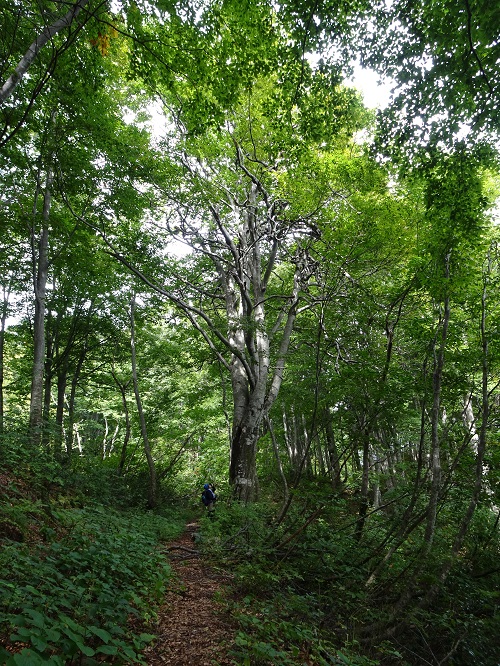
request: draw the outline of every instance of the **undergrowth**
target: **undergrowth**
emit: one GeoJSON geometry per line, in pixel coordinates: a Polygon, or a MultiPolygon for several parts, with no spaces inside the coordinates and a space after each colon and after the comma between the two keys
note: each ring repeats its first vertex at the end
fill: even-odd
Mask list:
{"type": "Polygon", "coordinates": [[[377,513],[366,523],[362,540],[356,536],[356,515],[348,501],[339,499],[328,502],[319,496],[317,503],[294,502],[284,522],[276,524],[276,510],[269,501],[250,506],[217,506],[215,520],[203,522],[201,542],[212,560],[233,572],[232,594],[227,603],[239,626],[233,651],[234,663],[252,666],[338,666],[418,666],[441,663],[456,666],[498,666],[500,618],[499,572],[494,562],[499,542],[493,537],[494,515],[490,512],[478,512],[468,541],[446,581],[440,585],[432,605],[425,605],[426,591],[437,581],[436,574],[446,555],[446,541],[455,532],[444,522],[431,559],[424,563],[414,556],[419,550],[419,532],[415,531],[411,541],[394,553],[388,565],[380,571],[375,586],[367,585],[370,574],[385,552],[380,546],[387,537],[389,522],[377,513]],[[398,616],[394,617],[394,606],[408,594],[409,601],[398,616]],[[489,546],[480,550],[474,542],[479,538],[489,546]]]}
{"type": "Polygon", "coordinates": [[[162,599],[172,573],[161,549],[161,542],[170,540],[182,531],[185,517],[178,513],[164,516],[137,510],[122,511],[98,504],[82,506],[82,498],[63,496],[42,500],[24,481],[10,477],[6,486],[4,474],[0,497],[0,522],[3,528],[0,532],[0,646],[0,663],[9,666],[59,665],[112,663],[121,664],[144,663],[140,653],[154,637],[145,630],[155,615],[155,609],[162,599]]]}

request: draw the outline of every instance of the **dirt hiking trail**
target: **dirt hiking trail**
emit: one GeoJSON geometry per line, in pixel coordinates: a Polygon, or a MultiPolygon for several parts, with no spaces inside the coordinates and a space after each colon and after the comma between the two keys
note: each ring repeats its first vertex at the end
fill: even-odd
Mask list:
{"type": "Polygon", "coordinates": [[[167,556],[178,579],[173,579],[162,606],[158,614],[158,620],[151,630],[157,637],[154,643],[146,648],[143,653],[148,666],[230,666],[235,663],[227,654],[233,642],[235,626],[223,604],[217,601],[216,596],[231,579],[230,575],[214,571],[200,555],[192,536],[200,529],[197,523],[191,523],[186,526],[186,531],[176,540],[167,545],[167,556]]]}

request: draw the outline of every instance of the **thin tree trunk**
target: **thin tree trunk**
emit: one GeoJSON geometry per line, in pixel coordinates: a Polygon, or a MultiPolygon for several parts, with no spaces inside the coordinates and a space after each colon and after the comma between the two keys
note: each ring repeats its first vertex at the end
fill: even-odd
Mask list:
{"type": "MultiPolygon", "coordinates": [[[[34,329],[34,356],[32,376],[29,422],[30,437],[33,444],[38,445],[41,438],[43,419],[43,388],[45,345],[45,303],[49,261],[48,260],[49,220],[51,204],[51,191],[53,180],[53,174],[52,163],[48,168],[43,202],[42,227],[37,249],[33,246],[33,273],[35,304],[34,329]]],[[[39,192],[35,195],[34,216],[36,216],[36,203],[39,192]]]]}
{"type": "Polygon", "coordinates": [[[5,337],[6,323],[8,311],[10,292],[10,286],[7,288],[3,286],[3,293],[2,308],[0,324],[0,435],[2,435],[4,431],[4,366],[5,344],[5,337]]]}
{"type": "Polygon", "coordinates": [[[193,435],[188,435],[184,441],[181,447],[174,456],[165,469],[164,468],[158,478],[162,479],[166,478],[172,470],[177,462],[180,458],[187,447],[190,443],[193,435]]]}
{"type": "MultiPolygon", "coordinates": [[[[54,364],[54,354],[53,339],[51,334],[45,335],[45,357],[43,381],[43,396],[42,425],[41,441],[43,449],[49,453],[51,453],[57,458],[57,446],[55,443],[52,452],[50,450],[50,428],[49,428],[52,393],[53,368],[54,364]]],[[[46,319],[50,318],[50,311],[49,315],[46,319]]],[[[44,329],[47,330],[47,324],[44,329]]]]}
{"type": "Polygon", "coordinates": [[[118,466],[118,474],[122,474],[125,467],[128,446],[131,436],[131,429],[130,418],[127,399],[126,396],[126,392],[129,382],[122,383],[113,369],[111,373],[115,382],[119,389],[122,401],[123,408],[125,416],[125,434],[123,443],[121,448],[120,459],[118,466]]]}
{"type": "Polygon", "coordinates": [[[337,489],[341,483],[341,477],[340,458],[337,449],[335,437],[335,433],[333,431],[331,417],[327,410],[325,416],[326,420],[326,424],[325,428],[326,436],[328,457],[327,458],[331,476],[333,489],[337,489]]]}
{"type": "Polygon", "coordinates": [[[282,412],[282,417],[284,433],[284,437],[289,459],[290,465],[294,469],[295,458],[294,449],[293,449],[291,436],[289,432],[287,415],[284,408],[282,412]]]}
{"type": "Polygon", "coordinates": [[[61,446],[64,439],[64,413],[66,393],[67,377],[67,368],[65,367],[60,368],[57,374],[57,393],[56,416],[56,425],[58,430],[57,434],[59,441],[59,446],[61,446]]]}
{"type": "MultiPolygon", "coordinates": [[[[287,480],[283,468],[279,451],[278,443],[277,443],[272,422],[272,420],[268,417],[266,417],[266,421],[267,425],[270,435],[277,464],[279,474],[282,481],[283,487],[283,507],[287,506],[289,498],[289,490],[287,480]]],[[[278,518],[278,522],[280,522],[280,515],[278,518]]]]}
{"type": "MultiPolygon", "coordinates": [[[[79,356],[76,368],[72,377],[70,395],[68,405],[68,430],[66,434],[66,452],[68,457],[71,457],[72,453],[74,439],[75,413],[75,406],[76,390],[78,385],[78,381],[81,373],[81,369],[85,360],[87,353],[87,347],[85,343],[79,356]]],[[[81,453],[81,446],[78,447],[81,453]]]]}
{"type": "Polygon", "coordinates": [[[486,331],[486,316],[487,282],[485,277],[482,295],[481,334],[482,356],[482,384],[481,407],[481,426],[478,434],[474,485],[468,507],[462,519],[452,548],[451,555],[444,564],[439,579],[441,584],[430,586],[421,604],[423,606],[428,606],[435,597],[448,575],[461,549],[475,511],[480,499],[481,491],[483,487],[484,467],[484,461],[490,409],[489,405],[488,374],[489,365],[488,360],[488,339],[486,331]]]}
{"type": "Polygon", "coordinates": [[[130,338],[131,350],[132,376],[135,396],[140,423],[144,449],[148,465],[149,473],[148,508],[151,509],[155,508],[157,504],[157,478],[155,464],[152,455],[147,431],[146,422],[139,390],[137,371],[135,337],[135,324],[134,320],[135,310],[135,297],[133,296],[131,300],[130,309],[131,334],[130,338]]]}
{"type": "Polygon", "coordinates": [[[104,434],[102,442],[102,443],[101,459],[104,460],[106,458],[108,449],[108,444],[109,426],[107,418],[105,414],[103,416],[105,425],[104,434]]]}
{"type": "Polygon", "coordinates": [[[88,0],[77,0],[77,2],[70,8],[66,14],[49,26],[44,27],[42,31],[35,39],[21,59],[13,72],[0,89],[0,106],[8,99],[22,79],[42,48],[60,31],[70,26],[82,9],[88,2],[88,0]]]}
{"type": "MultiPolygon", "coordinates": [[[[396,534],[392,539],[392,544],[382,559],[378,562],[366,583],[367,587],[374,584],[378,575],[396,551],[405,541],[415,526],[415,521],[411,521],[417,501],[421,485],[424,454],[425,432],[425,400],[423,400],[421,407],[421,416],[419,446],[417,462],[417,471],[413,487],[412,495],[410,501],[403,514],[396,534]]],[[[424,363],[424,373],[426,366],[424,363]]],[[[420,523],[419,519],[416,524],[420,523]]]]}
{"type": "Polygon", "coordinates": [[[360,541],[362,534],[368,509],[369,474],[370,461],[369,457],[370,451],[370,432],[367,426],[362,429],[363,435],[362,481],[360,492],[360,498],[359,515],[356,528],[356,539],[360,541]]]}
{"type": "Polygon", "coordinates": [[[469,526],[478,503],[483,485],[484,469],[483,469],[489,420],[489,409],[488,372],[489,367],[488,360],[488,339],[486,331],[486,312],[487,286],[485,281],[482,297],[481,335],[482,353],[482,385],[481,408],[481,425],[477,441],[476,465],[474,486],[472,496],[466,513],[464,517],[453,547],[453,556],[458,555],[469,526]]]}
{"type": "MultiPolygon", "coordinates": [[[[441,487],[441,463],[439,433],[441,386],[444,363],[444,357],[450,314],[450,305],[448,294],[444,300],[444,311],[441,326],[441,337],[439,349],[434,348],[433,394],[433,401],[431,417],[431,461],[432,481],[428,509],[428,514],[426,529],[424,538],[426,543],[426,553],[430,550],[434,536],[439,496],[441,487]]],[[[449,257],[446,257],[446,278],[449,274],[449,257]]]]}

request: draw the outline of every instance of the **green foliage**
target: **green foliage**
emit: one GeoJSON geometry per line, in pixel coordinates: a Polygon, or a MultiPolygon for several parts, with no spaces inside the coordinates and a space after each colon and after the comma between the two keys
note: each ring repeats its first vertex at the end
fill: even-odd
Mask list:
{"type": "Polygon", "coordinates": [[[450,490],[449,503],[444,505],[431,557],[423,561],[414,556],[423,548],[423,530],[415,529],[393,554],[387,566],[380,571],[375,584],[366,583],[402,520],[402,507],[397,504],[385,512],[376,512],[368,518],[362,541],[356,538],[357,503],[355,494],[334,495],[328,486],[310,481],[301,485],[283,522],[278,526],[272,516],[276,510],[270,498],[250,506],[235,504],[217,506],[217,520],[203,520],[200,543],[216,566],[231,568],[233,578],[230,610],[239,627],[233,651],[234,663],[264,665],[276,663],[299,666],[304,663],[400,666],[416,665],[441,658],[453,650],[455,663],[460,666],[477,663],[483,666],[495,666],[498,625],[498,526],[490,509],[479,509],[460,557],[454,564],[447,582],[441,582],[439,573],[448,556],[448,544],[453,538],[468,501],[468,494],[458,488],[450,490]],[[403,606],[395,619],[393,606],[408,590],[412,591],[410,604],[403,606]],[[424,603],[429,588],[437,584],[437,595],[431,607],[424,603]],[[320,506],[324,507],[314,520],[304,525],[320,506]],[[396,621],[397,633],[385,632],[396,621]]]}
{"type": "Polygon", "coordinates": [[[11,641],[30,645],[12,657],[4,648],[1,654],[5,664],[36,663],[70,664],[85,656],[87,664],[102,662],[105,655],[111,656],[119,663],[143,663],[139,653],[153,637],[135,627],[154,618],[155,607],[161,600],[171,574],[169,566],[158,548],[158,541],[172,537],[180,531],[178,522],[150,514],[119,514],[108,508],[53,509],[45,527],[38,529],[39,536],[31,546],[5,541],[0,555],[1,587],[0,632],[11,641]],[[136,622],[128,624],[132,617],[136,622]]]}
{"type": "Polygon", "coordinates": [[[479,0],[461,5],[451,0],[442,0],[419,3],[399,0],[390,4],[374,3],[370,9],[371,19],[364,23],[362,30],[365,36],[360,45],[363,59],[368,65],[395,81],[394,101],[380,117],[380,130],[385,146],[392,155],[404,159],[413,153],[423,150],[428,142],[452,145],[467,124],[467,141],[471,147],[478,138],[489,134],[492,144],[499,132],[498,93],[500,82],[496,65],[499,56],[498,29],[500,18],[497,5],[479,0]]]}
{"type": "MultiPolygon", "coordinates": [[[[240,319],[249,361],[257,330],[279,340],[297,267],[301,298],[279,399],[272,414],[275,438],[293,501],[279,525],[275,517],[282,508],[272,493],[286,495],[270,434],[261,439],[258,462],[262,501],[253,506],[217,504],[216,520],[203,519],[202,544],[216,562],[234,571],[234,591],[244,597],[233,609],[240,625],[234,656],[242,664],[416,664],[452,661],[458,666],[498,666],[498,527],[490,507],[498,504],[499,450],[496,432],[499,359],[498,242],[484,212],[498,193],[491,150],[471,143],[483,132],[498,131],[498,10],[484,2],[393,2],[285,0],[281,1],[115,2],[116,17],[92,0],[70,31],[61,31],[41,53],[2,110],[1,142],[0,273],[4,297],[13,288],[27,319],[7,332],[2,357],[1,468],[20,471],[0,493],[0,570],[2,639],[27,646],[21,653],[1,655],[9,663],[134,662],[148,637],[126,624],[129,617],[148,621],[170,575],[157,550],[158,539],[172,537],[178,522],[95,507],[129,507],[144,504],[147,475],[130,381],[129,297],[138,291],[137,352],[140,389],[163,503],[198,502],[201,482],[216,481],[221,499],[230,492],[226,485],[231,385],[211,351],[234,363],[233,350],[222,347],[228,326],[226,306],[235,293],[221,290],[226,278],[247,285],[247,314],[240,319]],[[398,182],[352,135],[371,121],[355,92],[342,85],[340,66],[361,23],[377,35],[363,38],[363,59],[397,79],[396,102],[380,117],[384,152],[411,166],[411,180],[398,182]],[[50,214],[45,373],[46,411],[42,446],[35,448],[26,436],[32,361],[32,269],[47,161],[56,173],[50,214]],[[432,401],[432,346],[439,332],[443,298],[452,299],[438,420],[442,478],[433,544],[423,538],[430,483],[428,417],[432,401]],[[470,395],[475,428],[482,427],[480,378],[486,361],[491,405],[482,493],[467,536],[454,553],[457,534],[472,500],[476,457],[464,428],[464,396],[470,395]],[[171,119],[160,151],[146,131],[151,98],[144,89],[160,94],[171,119]],[[252,304],[252,276],[235,265],[253,247],[262,266],[272,257],[265,294],[252,304]],[[201,314],[194,332],[152,290],[189,304],[188,315],[201,314]],[[183,260],[168,258],[175,235],[197,250],[183,260]],[[306,56],[321,46],[331,51],[314,67],[306,56]],[[362,525],[360,487],[372,502],[362,525]],[[263,224],[242,232],[241,219],[263,224]],[[267,320],[257,323],[252,315],[265,307],[267,320]],[[214,350],[203,348],[200,325],[214,350]],[[484,304],[486,341],[479,327],[484,304]],[[457,144],[468,119],[470,135],[457,144]],[[251,205],[249,188],[259,196],[251,205]]],[[[41,28],[59,15],[58,4],[2,1],[0,46],[5,79],[41,28]]],[[[275,366],[282,349],[277,345],[262,373],[275,366]]]]}
{"type": "Polygon", "coordinates": [[[19,420],[10,417],[6,419],[6,430],[0,437],[0,462],[4,470],[18,470],[18,477],[29,484],[31,490],[36,494],[41,494],[48,486],[60,487],[62,480],[62,471],[60,463],[38,447],[34,446],[19,426],[19,420]]]}
{"type": "MultiPolygon", "coordinates": [[[[282,610],[272,606],[260,607],[252,601],[251,614],[237,613],[236,618],[244,629],[236,634],[235,647],[231,653],[236,659],[235,663],[251,666],[270,666],[278,663],[284,666],[295,666],[306,663],[321,666],[377,666],[380,662],[356,653],[356,648],[347,646],[339,650],[328,638],[319,638],[319,633],[314,624],[314,616],[307,616],[306,625],[297,624],[301,619],[291,615],[289,620],[281,619],[276,622],[276,612],[282,610]]],[[[288,603],[290,599],[286,598],[284,602],[288,603]]]]}

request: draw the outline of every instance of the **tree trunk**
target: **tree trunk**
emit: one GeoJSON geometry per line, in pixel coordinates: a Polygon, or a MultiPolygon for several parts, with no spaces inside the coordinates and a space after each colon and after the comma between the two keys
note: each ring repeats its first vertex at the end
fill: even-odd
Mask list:
{"type": "MultiPolygon", "coordinates": [[[[29,421],[30,438],[33,444],[38,445],[41,440],[41,436],[43,420],[43,404],[45,341],[45,307],[48,270],[48,263],[49,220],[51,204],[51,191],[53,179],[52,164],[47,171],[47,175],[43,202],[42,227],[37,249],[35,247],[34,234],[32,238],[33,275],[35,304],[34,327],[34,357],[32,375],[29,421]]],[[[38,194],[38,190],[35,196],[34,215],[35,217],[38,194]]]]}
{"type": "Polygon", "coordinates": [[[466,511],[462,519],[451,550],[451,556],[446,559],[439,576],[439,583],[431,585],[421,602],[421,607],[428,607],[439,592],[460,552],[474,514],[479,502],[484,483],[484,461],[490,413],[488,379],[489,381],[489,346],[486,325],[487,279],[485,275],[481,302],[482,308],[480,329],[482,352],[482,382],[481,405],[481,424],[476,444],[477,444],[475,474],[471,497],[466,511]]]}
{"type": "MultiPolygon", "coordinates": [[[[444,355],[450,316],[450,309],[449,296],[445,296],[444,309],[441,325],[441,338],[439,348],[434,350],[433,393],[433,401],[431,417],[431,465],[432,481],[427,516],[427,524],[424,538],[426,543],[426,551],[429,552],[434,536],[439,496],[441,487],[441,463],[439,433],[441,387],[444,362],[444,355]]],[[[449,274],[449,257],[446,257],[446,278],[449,274]]]]}
{"type": "Polygon", "coordinates": [[[148,501],[147,505],[149,509],[155,508],[157,504],[157,478],[155,464],[152,455],[147,431],[146,422],[139,390],[136,359],[135,334],[135,324],[134,320],[135,308],[135,297],[132,297],[130,307],[131,334],[130,338],[131,350],[132,376],[135,396],[142,434],[144,449],[148,465],[149,473],[149,478],[148,501]]]}
{"type": "Polygon", "coordinates": [[[463,422],[467,433],[469,433],[471,446],[474,454],[477,455],[479,437],[477,433],[475,421],[472,406],[472,393],[470,393],[464,397],[462,416],[463,422]]]}
{"type": "Polygon", "coordinates": [[[272,420],[268,417],[266,417],[266,421],[273,447],[274,452],[276,459],[278,471],[283,485],[283,490],[284,500],[283,506],[287,505],[289,498],[289,490],[287,481],[286,476],[284,472],[278,445],[275,435],[272,420]]]}
{"type": "Polygon", "coordinates": [[[130,418],[127,399],[126,396],[126,390],[129,382],[122,383],[113,369],[111,373],[115,382],[119,389],[122,401],[123,408],[125,416],[125,434],[123,443],[121,448],[120,459],[118,466],[118,474],[122,475],[125,466],[128,444],[131,437],[131,429],[130,418]]]}
{"type": "Polygon", "coordinates": [[[326,437],[328,458],[327,458],[331,476],[333,489],[337,489],[341,483],[341,476],[340,457],[337,449],[335,435],[332,426],[332,420],[327,410],[325,414],[326,424],[326,437]]]}
{"type": "Polygon", "coordinates": [[[370,432],[368,427],[363,427],[363,437],[362,480],[360,492],[360,499],[359,514],[356,529],[356,535],[357,541],[361,539],[362,534],[368,510],[369,473],[370,453],[370,432]]]}
{"type": "MultiPolygon", "coordinates": [[[[476,453],[476,464],[474,485],[471,498],[454,543],[452,552],[454,557],[458,556],[480,498],[484,483],[484,463],[490,411],[488,382],[489,378],[489,345],[486,326],[487,280],[485,276],[482,296],[481,333],[482,357],[482,382],[481,405],[481,426],[475,443],[476,453]]],[[[451,567],[451,562],[442,573],[442,581],[446,577],[451,567]]]]}
{"type": "MultiPolygon", "coordinates": [[[[70,395],[68,405],[68,427],[66,435],[66,452],[68,457],[71,457],[73,448],[75,420],[75,406],[76,390],[81,372],[87,353],[87,346],[85,342],[80,353],[76,367],[72,377],[70,395]]],[[[79,447],[79,448],[81,452],[81,447],[79,447]]]]}
{"type": "Polygon", "coordinates": [[[233,428],[231,444],[229,478],[230,483],[233,488],[233,493],[235,498],[244,502],[254,501],[258,495],[258,484],[256,468],[256,457],[260,426],[263,415],[261,408],[249,406],[246,411],[233,428]]]}
{"type": "Polygon", "coordinates": [[[215,199],[212,184],[203,194],[203,184],[213,182],[213,171],[204,160],[184,159],[183,164],[187,177],[205,199],[204,204],[211,214],[213,222],[205,227],[192,224],[184,208],[179,206],[178,225],[185,240],[214,267],[218,278],[209,286],[187,281],[182,288],[171,290],[163,289],[149,279],[113,248],[112,254],[151,287],[169,299],[188,319],[195,329],[203,338],[224,368],[230,373],[233,399],[233,414],[230,441],[229,479],[235,498],[247,502],[257,498],[258,488],[256,466],[257,449],[261,425],[279,394],[292,333],[302,292],[306,290],[312,270],[308,262],[307,245],[310,241],[310,226],[299,219],[295,226],[285,216],[282,220],[283,201],[274,199],[259,176],[261,170],[260,161],[248,160],[235,140],[234,172],[238,177],[238,185],[234,193],[228,188],[221,188],[223,200],[215,199]],[[279,250],[283,246],[284,261],[291,270],[293,283],[281,293],[268,298],[266,291],[274,271],[279,250]],[[221,312],[213,308],[214,303],[221,303],[221,292],[224,300],[225,314],[225,331],[219,325],[221,312]],[[270,365],[271,349],[273,360],[272,370],[270,365]]]}
{"type": "MultiPolygon", "coordinates": [[[[44,384],[43,393],[43,402],[42,419],[43,425],[41,441],[43,449],[50,454],[50,430],[49,425],[52,394],[52,387],[53,371],[54,357],[53,340],[51,335],[45,335],[45,357],[43,383],[44,384]]],[[[54,457],[57,457],[57,447],[54,445],[54,457]]]]}
{"type": "Polygon", "coordinates": [[[26,73],[28,69],[37,56],[40,50],[60,31],[70,26],[81,10],[88,2],[88,0],[77,0],[77,2],[69,9],[67,13],[56,21],[51,25],[45,27],[28,49],[19,62],[12,75],[8,78],[0,89],[0,105],[4,103],[11,95],[26,73]]]}
{"type": "Polygon", "coordinates": [[[285,361],[295,320],[299,288],[298,275],[295,276],[292,294],[287,299],[281,316],[285,318],[274,373],[270,376],[270,342],[269,326],[264,305],[267,285],[275,259],[275,253],[268,259],[267,268],[263,276],[261,249],[262,231],[256,210],[257,186],[253,181],[248,192],[248,205],[241,214],[240,245],[237,253],[237,276],[227,272],[222,264],[218,264],[220,280],[224,287],[229,343],[234,350],[230,366],[233,395],[233,418],[229,478],[236,499],[246,502],[253,501],[258,496],[258,484],[256,466],[256,457],[261,423],[267,416],[279,392],[283,376],[285,361]]]}
{"type": "Polygon", "coordinates": [[[3,286],[3,296],[0,323],[0,435],[2,435],[4,431],[4,365],[5,343],[5,337],[6,323],[8,311],[10,292],[10,286],[7,288],[3,286]]]}

